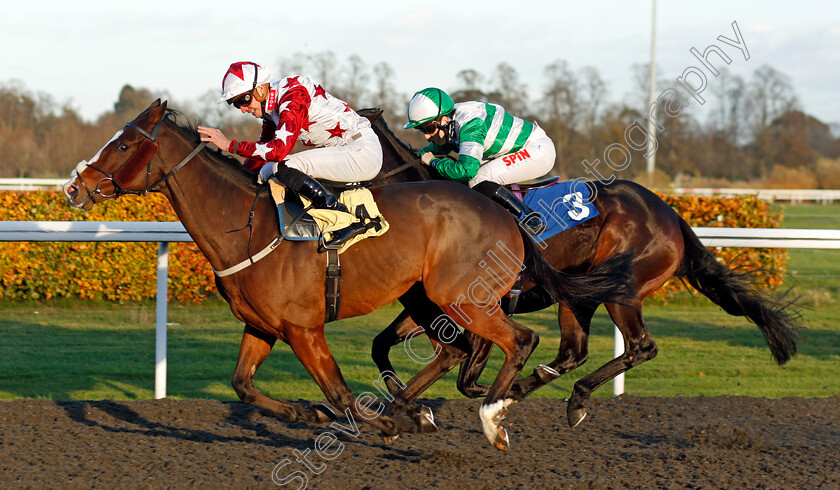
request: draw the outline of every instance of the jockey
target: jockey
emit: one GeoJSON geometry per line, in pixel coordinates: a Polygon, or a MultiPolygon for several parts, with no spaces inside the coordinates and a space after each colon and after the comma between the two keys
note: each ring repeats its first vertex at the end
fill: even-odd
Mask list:
{"type": "Polygon", "coordinates": [[[360,116],[341,100],[334,97],[312,79],[301,75],[287,77],[271,83],[268,70],[254,62],[238,62],[230,65],[223,78],[221,99],[241,111],[262,120],[262,132],[258,142],[228,140],[219,129],[200,126],[196,129],[202,134],[201,140],[214,143],[220,149],[246,157],[244,167],[259,173],[258,182],[263,183],[275,176],[289,188],[311,201],[314,207],[347,212],[346,208],[314,178],[319,178],[337,182],[359,182],[372,179],[379,173],[383,159],[381,146],[367,119],[360,116]],[[288,155],[297,141],[315,148],[288,155]]]}
{"type": "Polygon", "coordinates": [[[503,186],[541,177],[550,171],[554,164],[556,151],[553,143],[538,125],[510,115],[500,105],[476,101],[455,103],[447,93],[434,87],[418,91],[409,102],[407,128],[417,128],[430,143],[420,150],[422,162],[432,167],[444,178],[467,183],[471,187],[499,203],[523,221],[524,225],[535,235],[543,226],[542,218],[503,186]],[[458,161],[445,157],[452,151],[458,151],[458,161]]]}

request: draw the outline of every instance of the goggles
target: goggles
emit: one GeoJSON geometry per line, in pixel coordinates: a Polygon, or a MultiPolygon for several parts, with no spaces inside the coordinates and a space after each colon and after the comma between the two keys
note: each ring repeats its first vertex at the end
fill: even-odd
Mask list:
{"type": "Polygon", "coordinates": [[[423,133],[428,135],[433,134],[438,130],[440,126],[437,122],[433,120],[425,124],[416,127],[416,129],[423,133]]]}
{"type": "Polygon", "coordinates": [[[252,92],[248,92],[235,98],[228,101],[228,103],[237,109],[240,109],[243,105],[246,106],[250,104],[252,100],[252,92]]]}

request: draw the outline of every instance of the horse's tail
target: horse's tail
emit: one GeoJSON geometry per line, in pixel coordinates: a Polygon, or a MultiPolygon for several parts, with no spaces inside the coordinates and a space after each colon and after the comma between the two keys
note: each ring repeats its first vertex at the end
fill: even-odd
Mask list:
{"type": "Polygon", "coordinates": [[[705,247],[684,219],[679,218],[681,229],[685,244],[685,254],[681,265],[675,275],[686,280],[696,289],[732,316],[744,316],[759,327],[776,361],[782,366],[797,352],[795,331],[801,323],[801,315],[795,304],[795,300],[786,300],[784,295],[777,299],[762,294],[748,279],[755,271],[739,272],[718,262],[714,254],[705,247]]]}
{"type": "Polygon", "coordinates": [[[585,274],[575,275],[556,270],[545,260],[532,236],[520,228],[525,248],[525,268],[522,274],[523,279],[527,279],[544,288],[555,302],[565,302],[571,305],[578,304],[589,304],[596,305],[607,302],[618,303],[631,302],[635,297],[635,281],[632,271],[633,250],[617,254],[585,274]]]}

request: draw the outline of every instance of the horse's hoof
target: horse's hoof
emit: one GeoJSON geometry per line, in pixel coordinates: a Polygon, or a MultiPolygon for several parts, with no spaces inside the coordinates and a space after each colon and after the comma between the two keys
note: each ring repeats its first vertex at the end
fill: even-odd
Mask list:
{"type": "Polygon", "coordinates": [[[434,421],[434,416],[432,411],[429,407],[421,406],[419,412],[419,433],[429,433],[436,432],[438,429],[434,421]]]}
{"type": "Polygon", "coordinates": [[[574,428],[580,424],[584,420],[587,415],[586,409],[583,407],[576,409],[568,410],[567,415],[568,421],[570,428],[574,428]]]}
{"type": "Polygon", "coordinates": [[[386,435],[382,436],[383,441],[386,445],[390,445],[391,444],[398,438],[399,438],[399,434],[395,434],[397,435],[390,436],[386,435]]]}
{"type": "Polygon", "coordinates": [[[541,380],[546,384],[560,377],[561,375],[559,372],[549,366],[541,364],[536,368],[534,370],[534,374],[541,380]]]}
{"type": "Polygon", "coordinates": [[[510,448],[509,438],[506,429],[503,427],[499,427],[498,434],[496,438],[493,442],[494,447],[500,450],[505,452],[509,452],[510,448]]]}
{"type": "Polygon", "coordinates": [[[324,404],[317,404],[312,407],[316,414],[316,418],[318,422],[331,422],[337,420],[337,416],[333,410],[328,406],[324,404]]]}

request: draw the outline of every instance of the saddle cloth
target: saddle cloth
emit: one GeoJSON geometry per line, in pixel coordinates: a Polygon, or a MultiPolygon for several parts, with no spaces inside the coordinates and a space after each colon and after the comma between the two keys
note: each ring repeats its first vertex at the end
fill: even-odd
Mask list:
{"type": "Polygon", "coordinates": [[[389,224],[381,214],[368,188],[357,188],[346,190],[340,193],[337,199],[348,208],[349,213],[311,207],[304,216],[300,216],[304,208],[310,205],[309,201],[301,196],[296,196],[301,204],[286,199],[286,189],[275,177],[269,180],[271,192],[277,206],[280,231],[286,239],[295,241],[318,240],[329,241],[332,233],[345,228],[354,223],[362,221],[365,223],[378,218],[379,225],[370,227],[367,231],[354,237],[338,250],[341,254],[354,244],[366,238],[384,234],[389,228],[389,224]]]}
{"type": "Polygon", "coordinates": [[[533,237],[538,243],[551,237],[576,226],[598,215],[599,211],[590,200],[590,189],[583,183],[576,180],[561,182],[557,177],[533,184],[523,185],[513,184],[509,186],[510,190],[532,210],[540,213],[546,224],[546,229],[540,234],[533,237]]]}

